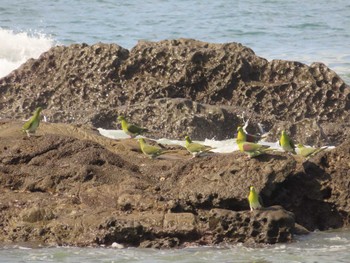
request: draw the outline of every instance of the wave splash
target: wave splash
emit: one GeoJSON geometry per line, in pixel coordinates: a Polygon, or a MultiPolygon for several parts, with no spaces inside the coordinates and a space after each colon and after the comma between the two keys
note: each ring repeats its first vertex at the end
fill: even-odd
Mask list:
{"type": "Polygon", "coordinates": [[[31,58],[37,58],[44,52],[51,48],[54,44],[54,40],[50,37],[43,34],[23,32],[15,32],[11,30],[0,28],[0,78],[5,76],[25,62],[31,58]]]}

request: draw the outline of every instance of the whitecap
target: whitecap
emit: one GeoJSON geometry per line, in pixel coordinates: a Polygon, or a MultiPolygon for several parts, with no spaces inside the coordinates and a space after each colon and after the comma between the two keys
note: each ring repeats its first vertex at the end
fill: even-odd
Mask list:
{"type": "Polygon", "coordinates": [[[5,76],[25,62],[31,58],[38,58],[42,53],[46,51],[54,45],[54,42],[52,38],[46,35],[37,33],[33,34],[29,32],[15,32],[11,30],[0,28],[0,78],[5,76]]]}

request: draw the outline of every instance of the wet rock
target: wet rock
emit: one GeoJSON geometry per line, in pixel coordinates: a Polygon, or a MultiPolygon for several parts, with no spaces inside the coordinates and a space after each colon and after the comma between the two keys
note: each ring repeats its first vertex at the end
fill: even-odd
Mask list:
{"type": "Polygon", "coordinates": [[[140,240],[144,239],[144,234],[145,236],[147,230],[145,230],[143,226],[136,221],[119,220],[114,218],[110,218],[105,224],[100,225],[100,229],[103,229],[102,237],[98,237],[96,241],[99,244],[112,244],[116,242],[119,243],[129,245],[137,246],[140,244],[140,240]]]}
{"type": "MultiPolygon", "coordinates": [[[[327,223],[329,220],[336,221],[332,223],[340,225],[349,225],[350,221],[349,213],[350,209],[349,199],[350,195],[349,191],[350,183],[350,141],[347,140],[336,148],[330,151],[327,151],[312,158],[305,168],[306,172],[318,178],[320,186],[320,195],[321,199],[327,202],[337,214],[341,215],[336,218],[324,219],[327,223]]],[[[326,228],[330,227],[326,224],[326,228]]]]}
{"type": "Polygon", "coordinates": [[[334,149],[321,152],[307,161],[303,162],[301,167],[291,176],[284,182],[278,186],[272,196],[272,203],[277,203],[283,205],[283,207],[295,214],[296,222],[310,230],[320,229],[318,230],[334,229],[349,225],[349,207],[348,203],[350,182],[349,181],[349,163],[350,146],[349,139],[342,144],[334,149]]]}
{"type": "Polygon", "coordinates": [[[273,206],[265,209],[252,211],[253,212],[238,212],[220,209],[215,209],[211,211],[211,216],[209,220],[210,228],[216,232],[215,238],[217,242],[232,242],[232,241],[248,243],[250,242],[261,243],[268,243],[273,244],[279,242],[287,242],[292,240],[293,233],[295,225],[294,216],[292,213],[288,212],[281,207],[277,206],[273,206]]]}
{"type": "Polygon", "coordinates": [[[310,233],[310,231],[309,231],[304,227],[296,223],[295,223],[294,227],[293,232],[295,235],[306,235],[310,233]]]}
{"type": "Polygon", "coordinates": [[[152,248],[159,249],[163,248],[167,249],[177,247],[179,247],[180,243],[179,239],[175,237],[176,238],[172,238],[170,237],[168,238],[161,239],[150,241],[152,240],[147,240],[143,241],[140,245],[141,248],[152,248]]]}

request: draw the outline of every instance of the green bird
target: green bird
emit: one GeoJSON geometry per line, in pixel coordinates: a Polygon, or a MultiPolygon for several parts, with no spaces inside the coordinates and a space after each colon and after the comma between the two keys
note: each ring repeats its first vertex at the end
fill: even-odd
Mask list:
{"type": "Polygon", "coordinates": [[[281,134],[280,141],[279,139],[279,144],[285,152],[290,152],[294,154],[296,154],[295,147],[295,145],[293,141],[284,130],[283,130],[281,134]]]}
{"type": "Polygon", "coordinates": [[[27,132],[26,133],[29,138],[31,134],[35,134],[36,130],[38,127],[40,123],[40,113],[42,110],[42,108],[41,107],[37,107],[32,117],[23,125],[22,130],[23,132],[27,132]]]}
{"type": "Polygon", "coordinates": [[[140,145],[141,151],[147,156],[153,159],[167,152],[165,149],[160,148],[160,147],[147,144],[143,138],[139,138],[138,141],[140,145]]]}
{"type": "Polygon", "coordinates": [[[271,151],[270,146],[266,145],[264,145],[248,142],[242,141],[238,141],[237,143],[240,151],[245,153],[250,157],[255,157],[260,155],[268,151],[271,151]]]}
{"type": "Polygon", "coordinates": [[[298,154],[303,156],[304,157],[310,157],[317,154],[318,153],[326,149],[327,147],[318,148],[310,147],[305,147],[305,146],[301,144],[297,144],[298,152],[298,154]]]}
{"type": "Polygon", "coordinates": [[[249,134],[245,132],[241,126],[240,125],[237,129],[237,134],[236,141],[244,141],[256,143],[257,142],[262,138],[261,136],[249,134]]]}
{"type": "Polygon", "coordinates": [[[118,120],[121,124],[122,128],[122,130],[132,138],[136,137],[136,136],[149,131],[147,130],[149,129],[139,127],[133,124],[129,124],[123,116],[118,116],[118,120]]]}
{"type": "Polygon", "coordinates": [[[200,144],[201,143],[196,143],[192,142],[192,141],[189,136],[185,136],[185,147],[193,156],[194,157],[198,156],[203,153],[208,152],[213,149],[212,147],[200,144]]]}
{"type": "Polygon", "coordinates": [[[250,190],[248,198],[250,209],[251,211],[262,208],[261,199],[260,195],[256,192],[254,187],[252,186],[250,186],[250,190]]]}

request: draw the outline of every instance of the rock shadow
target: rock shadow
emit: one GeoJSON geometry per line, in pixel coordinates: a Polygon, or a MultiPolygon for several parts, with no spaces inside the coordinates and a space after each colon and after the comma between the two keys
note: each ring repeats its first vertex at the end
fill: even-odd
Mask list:
{"type": "Polygon", "coordinates": [[[329,184],[332,176],[321,167],[312,161],[306,160],[308,161],[303,162],[301,171],[294,174],[289,175],[284,182],[277,184],[275,189],[269,199],[269,205],[276,204],[282,205],[286,209],[294,213],[295,215],[296,222],[311,231],[317,230],[324,230],[343,227],[343,221],[341,213],[332,202],[328,202],[333,190],[329,184]]]}

